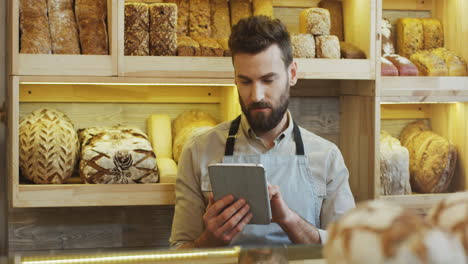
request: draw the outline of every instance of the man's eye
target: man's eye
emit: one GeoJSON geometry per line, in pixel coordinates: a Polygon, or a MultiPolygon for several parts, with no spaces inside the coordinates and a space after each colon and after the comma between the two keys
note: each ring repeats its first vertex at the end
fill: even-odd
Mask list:
{"type": "Polygon", "coordinates": [[[264,79],[263,82],[267,83],[271,83],[274,81],[271,79],[264,79]]]}
{"type": "Polygon", "coordinates": [[[251,81],[247,80],[241,80],[241,84],[242,84],[246,85],[251,83],[251,81]]]}

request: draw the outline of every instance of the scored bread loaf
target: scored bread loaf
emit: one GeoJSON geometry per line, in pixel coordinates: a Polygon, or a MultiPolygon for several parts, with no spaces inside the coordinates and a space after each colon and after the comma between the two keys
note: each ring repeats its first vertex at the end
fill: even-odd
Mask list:
{"type": "Polygon", "coordinates": [[[194,38],[199,37],[211,37],[211,19],[210,0],[190,0],[189,24],[189,33],[190,37],[194,38]]]}
{"type": "Polygon", "coordinates": [[[418,69],[420,75],[425,76],[447,76],[449,72],[446,64],[444,60],[436,55],[428,51],[419,51],[411,56],[410,59],[418,69]]]}
{"type": "Polygon", "coordinates": [[[199,43],[195,40],[187,36],[179,36],[178,39],[178,46],[177,55],[180,56],[201,56],[201,51],[199,43]]]}
{"type": "Polygon", "coordinates": [[[219,39],[229,38],[231,31],[231,26],[229,10],[229,3],[225,0],[210,0],[211,8],[211,37],[219,39]]]}
{"type": "Polygon", "coordinates": [[[361,49],[354,45],[350,43],[346,42],[340,42],[340,48],[341,58],[350,59],[366,59],[366,54],[361,49]]]}
{"type": "Polygon", "coordinates": [[[173,149],[173,153],[174,159],[177,163],[178,162],[184,146],[188,141],[197,136],[212,128],[212,126],[187,126],[189,127],[184,127],[177,135],[174,140],[173,149]]]}
{"type": "Polygon", "coordinates": [[[177,32],[178,36],[187,36],[189,32],[188,33],[189,23],[189,0],[164,0],[164,3],[172,3],[177,5],[177,32]]]}
{"type": "Polygon", "coordinates": [[[291,36],[292,47],[293,51],[293,57],[296,58],[315,58],[315,40],[313,36],[309,34],[296,34],[291,36]]]}
{"type": "Polygon", "coordinates": [[[231,24],[233,26],[237,24],[241,19],[249,17],[253,14],[250,0],[230,0],[229,2],[230,6],[230,10],[231,24]]]}
{"type": "Polygon", "coordinates": [[[381,57],[381,75],[384,76],[398,76],[399,74],[397,67],[390,61],[387,58],[381,57]]]}
{"type": "Polygon", "coordinates": [[[61,184],[71,177],[73,173],[75,165],[78,159],[79,145],[77,134],[70,119],[64,114],[54,109],[46,108],[41,108],[22,118],[19,125],[19,162],[21,174],[27,179],[39,184],[61,184]]]}
{"type": "Polygon", "coordinates": [[[381,28],[382,32],[382,49],[381,51],[382,55],[393,54],[395,53],[394,36],[394,34],[391,23],[388,19],[384,18],[383,20],[382,18],[382,24],[381,28]]]}
{"type": "Polygon", "coordinates": [[[54,54],[80,54],[80,50],[78,32],[77,24],[76,23],[73,5],[73,0],[48,0],[48,10],[50,34],[51,34],[52,50],[54,54]]]}
{"type": "Polygon", "coordinates": [[[46,54],[50,54],[52,50],[51,38],[50,34],[49,25],[47,14],[47,0],[20,0],[19,13],[20,11],[20,34],[21,38],[20,47],[20,53],[46,54]]]}
{"type": "Polygon", "coordinates": [[[457,157],[457,152],[455,146],[446,139],[436,134],[422,121],[416,121],[406,126],[402,131],[400,135],[401,144],[408,149],[410,157],[410,174],[411,186],[414,191],[422,193],[435,193],[446,192],[450,184],[454,174],[457,157]]]}
{"type": "Polygon", "coordinates": [[[399,55],[395,54],[389,54],[384,56],[387,59],[398,69],[398,75],[401,76],[418,76],[419,74],[418,68],[408,59],[399,55]]]}
{"type": "Polygon", "coordinates": [[[170,3],[154,3],[149,6],[150,26],[150,54],[153,56],[175,56],[177,52],[177,5],[170,3]]]}
{"type": "Polygon", "coordinates": [[[105,55],[109,54],[108,45],[108,36],[106,23],[107,17],[107,0],[75,0],[75,14],[78,27],[82,55],[83,54],[105,55]]]}
{"type": "Polygon", "coordinates": [[[423,27],[424,39],[424,49],[426,50],[435,48],[439,48],[444,46],[444,35],[442,26],[439,20],[430,18],[424,18],[422,19],[421,19],[423,27]]]}
{"type": "Polygon", "coordinates": [[[199,43],[201,51],[201,56],[209,56],[222,57],[224,54],[224,48],[220,45],[216,39],[203,37],[195,37],[194,39],[199,43]]]}
{"type": "Polygon", "coordinates": [[[340,1],[320,1],[318,5],[318,7],[323,8],[328,10],[330,14],[330,19],[331,23],[330,28],[330,35],[336,35],[339,39],[340,41],[344,41],[344,32],[343,27],[344,29],[343,16],[343,11],[342,2],[340,1]]]}
{"type": "Polygon", "coordinates": [[[409,171],[409,154],[407,149],[401,145],[398,139],[393,137],[387,131],[380,131],[380,168],[381,173],[380,178],[381,186],[381,195],[396,195],[411,194],[410,178],[409,171]]]}
{"type": "Polygon", "coordinates": [[[215,126],[217,123],[216,119],[210,115],[210,114],[203,111],[197,110],[191,110],[182,113],[177,116],[173,121],[172,126],[172,132],[173,138],[185,127],[189,125],[194,123],[198,126],[215,126]]]}
{"type": "Polygon", "coordinates": [[[300,33],[306,33],[314,35],[330,35],[330,24],[331,26],[330,14],[327,9],[319,8],[311,8],[303,10],[300,14],[300,33]]]}
{"type": "Polygon", "coordinates": [[[331,35],[322,35],[320,36],[316,36],[315,38],[316,54],[317,58],[338,59],[340,59],[341,54],[340,51],[340,44],[338,38],[338,37],[331,35]]]}
{"type": "Polygon", "coordinates": [[[456,55],[455,53],[444,48],[438,48],[431,51],[432,53],[442,59],[443,59],[447,66],[448,70],[448,75],[451,76],[467,76],[467,64],[465,60],[461,57],[456,55]]]}
{"type": "Polygon", "coordinates": [[[137,56],[149,56],[149,14],[148,5],[144,3],[125,3],[125,28],[124,55],[137,56]]]}
{"type": "Polygon", "coordinates": [[[413,54],[423,49],[424,43],[423,25],[420,19],[414,18],[400,18],[397,22],[397,50],[398,54],[404,57],[410,58],[413,54]]]}
{"type": "Polygon", "coordinates": [[[155,183],[159,181],[159,173],[156,161],[156,157],[146,135],[139,129],[124,127],[93,127],[85,129],[81,129],[78,131],[81,147],[80,176],[86,183],[105,184],[150,183],[155,183]]]}
{"type": "Polygon", "coordinates": [[[271,0],[252,0],[253,11],[253,15],[257,16],[262,15],[270,17],[273,17],[273,1],[271,0]]]}

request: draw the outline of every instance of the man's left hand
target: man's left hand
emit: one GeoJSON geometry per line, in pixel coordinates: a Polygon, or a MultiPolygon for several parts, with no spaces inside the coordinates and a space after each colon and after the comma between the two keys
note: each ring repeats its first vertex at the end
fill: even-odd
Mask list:
{"type": "Polygon", "coordinates": [[[275,222],[279,224],[283,224],[287,222],[291,217],[293,213],[286,203],[283,199],[280,191],[279,186],[273,185],[268,184],[268,190],[272,215],[272,222],[275,222]]]}

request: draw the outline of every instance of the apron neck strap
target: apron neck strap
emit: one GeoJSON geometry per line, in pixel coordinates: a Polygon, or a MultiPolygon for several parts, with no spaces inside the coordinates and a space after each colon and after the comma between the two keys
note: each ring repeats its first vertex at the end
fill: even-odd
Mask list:
{"type": "MultiPolygon", "coordinates": [[[[240,114],[238,117],[231,122],[231,124],[226,142],[225,149],[225,156],[233,156],[236,136],[240,125],[241,118],[240,114]]],[[[304,147],[301,134],[299,128],[295,122],[293,122],[293,131],[294,139],[296,147],[296,155],[304,155],[304,147]]]]}

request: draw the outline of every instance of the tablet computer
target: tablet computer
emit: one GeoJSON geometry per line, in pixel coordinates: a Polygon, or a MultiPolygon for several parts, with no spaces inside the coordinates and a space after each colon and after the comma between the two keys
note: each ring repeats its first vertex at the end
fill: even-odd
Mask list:
{"type": "Polygon", "coordinates": [[[267,182],[264,167],[260,164],[241,164],[219,163],[219,164],[208,165],[208,169],[214,200],[216,201],[227,195],[232,194],[236,200],[242,198],[246,200],[249,205],[253,216],[249,223],[250,224],[257,224],[266,225],[271,223],[271,213],[270,202],[268,194],[267,182]]]}

